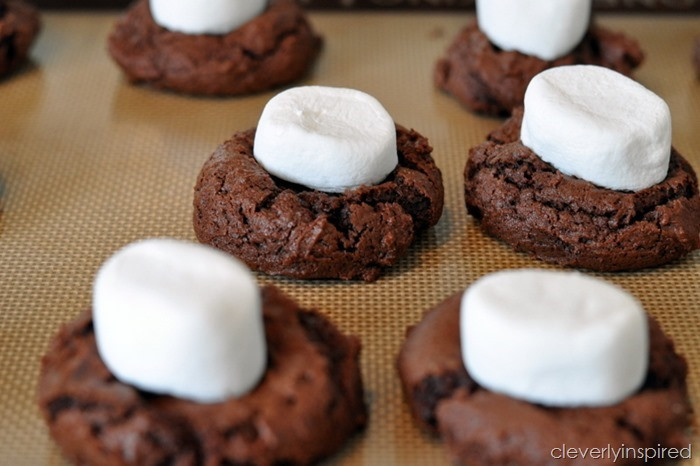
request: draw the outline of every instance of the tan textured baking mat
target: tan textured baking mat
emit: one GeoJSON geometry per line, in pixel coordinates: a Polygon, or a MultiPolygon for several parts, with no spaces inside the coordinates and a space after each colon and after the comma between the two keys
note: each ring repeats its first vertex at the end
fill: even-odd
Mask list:
{"type": "MultiPolygon", "coordinates": [[[[115,16],[107,14],[51,14],[45,16],[45,28],[33,53],[33,66],[0,84],[0,196],[5,207],[0,222],[0,465],[64,465],[35,407],[35,389],[41,354],[60,325],[76,316],[90,304],[92,277],[101,262],[120,246],[137,239],[161,235],[192,240],[191,214],[192,188],[199,168],[212,151],[235,131],[254,126],[262,108],[273,93],[237,99],[195,99],[128,86],[105,52],[105,38],[115,16]]],[[[446,183],[446,207],[440,223],[420,239],[408,256],[376,283],[301,282],[260,277],[262,283],[274,282],[303,304],[326,312],[345,331],[359,335],[363,343],[362,366],[371,413],[368,429],[356,437],[330,464],[399,465],[448,464],[440,443],[418,432],[402,402],[394,361],[406,327],[418,321],[422,312],[486,273],[505,268],[543,266],[482,234],[465,212],[462,195],[462,173],[469,147],[478,144],[500,120],[474,117],[431,86],[432,65],[470,15],[312,13],[312,22],[326,38],[326,47],[309,83],[355,87],[379,97],[397,121],[429,137],[446,183]]],[[[674,118],[674,143],[698,171],[700,167],[700,82],[693,77],[690,61],[692,36],[700,33],[700,17],[605,17],[600,22],[638,37],[649,57],[637,77],[669,102],[674,118]]],[[[690,386],[695,405],[700,410],[700,252],[687,259],[656,270],[604,276],[637,295],[651,314],[656,315],[690,363],[690,386]]]]}

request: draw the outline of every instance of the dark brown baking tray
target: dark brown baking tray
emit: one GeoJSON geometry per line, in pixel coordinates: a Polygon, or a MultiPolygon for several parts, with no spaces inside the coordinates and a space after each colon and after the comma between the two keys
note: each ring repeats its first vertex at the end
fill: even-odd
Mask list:
{"type": "MultiPolygon", "coordinates": [[[[299,0],[303,6],[310,9],[334,9],[351,10],[364,9],[397,10],[470,10],[474,8],[474,0],[342,0],[299,0]]],[[[660,12],[700,12],[700,0],[647,0],[641,1],[619,0],[593,0],[596,10],[605,11],[660,12]]],[[[134,0],[34,0],[35,4],[43,8],[58,9],[105,9],[124,8],[134,0]]]]}

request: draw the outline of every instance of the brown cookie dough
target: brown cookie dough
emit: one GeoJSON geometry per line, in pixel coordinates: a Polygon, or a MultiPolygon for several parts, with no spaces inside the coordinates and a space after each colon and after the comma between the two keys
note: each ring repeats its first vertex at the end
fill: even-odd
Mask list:
{"type": "Polygon", "coordinates": [[[123,69],[130,81],[136,83],[147,83],[155,87],[189,94],[206,95],[234,95],[258,92],[299,79],[305,74],[314,62],[322,46],[322,39],[313,32],[302,9],[292,0],[274,0],[264,13],[237,29],[225,35],[191,35],[170,31],[157,25],[152,18],[147,0],[138,0],[117,24],[108,41],[109,50],[113,58],[123,69]]]}
{"type": "Polygon", "coordinates": [[[30,48],[41,28],[39,16],[39,12],[32,6],[20,0],[0,0],[0,77],[7,75],[16,69],[26,61],[30,48]]]}
{"type": "Polygon", "coordinates": [[[285,182],[271,175],[260,166],[253,156],[254,129],[238,133],[218,148],[201,170],[195,187],[194,208],[194,229],[199,241],[223,250],[241,259],[252,268],[271,274],[305,279],[328,278],[376,280],[382,268],[393,264],[404,254],[418,232],[436,224],[442,213],[444,193],[441,174],[431,156],[432,149],[427,140],[416,132],[397,126],[397,143],[399,166],[381,183],[374,186],[365,186],[339,194],[325,193],[285,182]]]}
{"type": "Polygon", "coordinates": [[[693,61],[697,77],[700,78],[700,37],[698,37],[695,41],[693,61]]]}
{"type": "Polygon", "coordinates": [[[97,351],[90,311],[62,328],[43,359],[39,387],[39,403],[52,435],[67,457],[79,464],[121,465],[126,464],[151,465],[262,465],[307,464],[336,451],[356,431],[366,424],[366,415],[360,371],[358,365],[360,343],[356,338],[343,335],[322,314],[301,309],[273,286],[263,289],[263,311],[268,349],[268,366],[264,378],[252,392],[240,398],[212,404],[201,404],[181,399],[142,392],[115,379],[102,362],[97,351]]]}
{"type": "Polygon", "coordinates": [[[492,44],[475,22],[463,29],[449,48],[445,58],[438,61],[433,75],[436,86],[451,94],[470,109],[476,112],[495,115],[509,115],[515,107],[522,105],[527,86],[534,76],[547,69],[557,66],[579,64],[600,65],[628,75],[642,62],[644,55],[637,42],[619,33],[612,32],[602,27],[592,26],[577,48],[568,54],[553,61],[546,61],[539,58],[512,51],[503,51],[492,44]]]}
{"type": "Polygon", "coordinates": [[[518,251],[527,252],[545,262],[600,271],[630,270],[661,265],[682,257],[700,247],[700,197],[696,175],[686,160],[673,149],[667,179],[640,192],[618,191],[598,187],[587,181],[566,175],[542,160],[519,141],[523,110],[519,107],[503,126],[490,134],[486,142],[471,149],[465,172],[465,199],[468,212],[480,221],[482,229],[509,244],[518,251]]]}
{"type": "MultiPolygon", "coordinates": [[[[664,335],[656,321],[650,317],[650,362],[647,376],[642,388],[635,394],[613,406],[593,408],[548,408],[495,393],[480,387],[465,369],[461,358],[459,321],[461,292],[426,313],[419,324],[409,329],[398,359],[398,369],[406,399],[417,422],[428,431],[442,436],[454,461],[460,464],[492,466],[509,465],[556,465],[563,461],[552,458],[551,451],[565,444],[575,448],[619,446],[623,444],[631,448],[664,446],[680,448],[687,447],[690,442],[688,430],[692,416],[686,385],[687,365],[684,358],[675,353],[673,342],[664,335]]],[[[641,464],[641,460],[629,461],[618,459],[617,464],[641,464]]],[[[589,458],[565,464],[591,464],[589,458]]],[[[612,461],[596,460],[594,464],[611,465],[612,461]]]]}

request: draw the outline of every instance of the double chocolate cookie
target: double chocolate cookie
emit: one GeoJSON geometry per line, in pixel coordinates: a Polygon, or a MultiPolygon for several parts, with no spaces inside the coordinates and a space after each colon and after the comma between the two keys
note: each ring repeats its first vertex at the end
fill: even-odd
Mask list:
{"type": "Polygon", "coordinates": [[[444,194],[441,174],[431,156],[432,149],[425,138],[416,132],[397,126],[398,166],[382,183],[372,186],[365,186],[339,194],[321,192],[283,181],[266,172],[253,156],[254,129],[238,133],[218,148],[201,170],[195,189],[194,206],[194,230],[199,241],[228,252],[242,260],[251,268],[271,274],[307,279],[314,278],[328,278],[376,280],[382,268],[393,264],[402,256],[420,231],[436,224],[442,213],[444,194]]]}
{"type": "MultiPolygon", "coordinates": [[[[478,385],[466,370],[462,361],[460,345],[460,308],[461,292],[428,312],[420,323],[409,330],[398,359],[398,368],[405,397],[417,422],[429,432],[439,433],[446,443],[451,456],[457,464],[493,466],[504,465],[555,465],[561,462],[551,452],[564,444],[581,448],[601,448],[609,445],[633,448],[664,446],[680,448],[687,447],[690,442],[688,429],[693,415],[686,387],[687,365],[683,357],[675,353],[673,342],[665,336],[654,318],[649,318],[650,342],[649,368],[644,384],[638,392],[616,405],[593,408],[549,408],[494,393],[478,385]]],[[[640,464],[640,459],[618,458],[617,464],[640,464]]],[[[602,464],[614,464],[610,459],[595,462],[602,464]]],[[[570,464],[590,464],[589,459],[570,464]]]]}
{"type": "Polygon", "coordinates": [[[481,113],[496,115],[509,115],[515,107],[522,105],[526,88],[533,77],[546,69],[564,65],[583,64],[600,65],[628,75],[642,62],[644,56],[637,42],[619,33],[612,32],[602,27],[592,26],[584,37],[581,43],[570,53],[553,61],[547,61],[515,51],[503,51],[491,43],[486,35],[474,23],[464,28],[457,37],[447,51],[446,57],[438,61],[433,75],[436,86],[451,94],[471,110],[481,113]]]}
{"type": "Polygon", "coordinates": [[[148,0],[138,0],[117,24],[109,39],[109,50],[113,58],[123,69],[130,81],[136,83],[147,83],[155,87],[189,94],[208,95],[234,95],[258,92],[299,79],[308,71],[321,49],[322,39],[314,33],[301,8],[292,0],[273,0],[265,12],[234,31],[224,35],[192,35],[169,31],[155,23],[150,11],[148,0]]]}
{"type": "Polygon", "coordinates": [[[600,271],[631,270],[660,265],[677,259],[700,247],[700,197],[696,175],[686,160],[673,148],[667,178],[661,182],[638,192],[618,191],[602,188],[587,181],[566,175],[542,160],[519,140],[523,113],[520,107],[502,127],[492,132],[485,143],[471,149],[465,171],[465,201],[469,213],[479,220],[482,228],[488,233],[504,241],[517,250],[527,252],[545,262],[600,271]]]}
{"type": "Polygon", "coordinates": [[[181,399],[142,392],[117,380],[104,365],[97,350],[90,311],[61,329],[43,360],[39,388],[39,403],[53,436],[67,457],[79,464],[121,465],[126,464],[152,465],[173,464],[182,465],[307,464],[334,452],[356,431],[366,424],[366,410],[358,361],[361,343],[355,338],[342,335],[322,314],[301,309],[275,288],[269,287],[262,290],[264,323],[268,347],[267,371],[259,385],[247,395],[220,403],[203,404],[181,399]]]}
{"type": "Polygon", "coordinates": [[[26,60],[31,46],[40,30],[39,12],[32,6],[20,0],[0,0],[0,77],[8,74],[16,69],[26,60]]]}

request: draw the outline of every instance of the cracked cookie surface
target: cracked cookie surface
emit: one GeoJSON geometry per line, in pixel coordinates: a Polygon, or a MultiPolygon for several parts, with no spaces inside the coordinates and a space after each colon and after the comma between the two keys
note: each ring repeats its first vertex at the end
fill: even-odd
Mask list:
{"type": "MultiPolygon", "coordinates": [[[[673,342],[666,336],[653,318],[649,318],[650,340],[650,358],[647,376],[640,391],[615,405],[595,408],[548,408],[495,393],[480,387],[465,369],[461,358],[459,320],[462,293],[458,293],[426,313],[420,323],[409,329],[398,358],[398,369],[405,397],[418,424],[428,432],[437,433],[445,440],[447,448],[456,464],[499,466],[504,465],[555,465],[562,462],[552,457],[551,450],[564,444],[582,448],[626,445],[631,448],[664,446],[682,448],[690,443],[688,431],[693,414],[686,387],[687,365],[685,359],[675,352],[673,342]]],[[[619,460],[614,464],[639,464],[641,460],[619,460]]],[[[596,464],[613,464],[612,460],[596,460],[596,464]]],[[[588,458],[571,464],[591,464],[588,458]]]]}
{"type": "Polygon", "coordinates": [[[287,183],[271,175],[260,166],[253,156],[254,129],[238,133],[217,149],[201,170],[195,189],[193,222],[196,235],[200,241],[228,252],[246,262],[251,268],[271,274],[300,278],[328,278],[376,280],[382,268],[393,264],[405,253],[418,232],[436,224],[442,212],[444,193],[441,174],[431,156],[432,149],[427,140],[416,132],[397,126],[398,167],[381,183],[373,186],[365,186],[339,194],[330,194],[287,183]]]}
{"type": "Polygon", "coordinates": [[[39,404],[53,436],[67,457],[79,464],[120,465],[124,464],[196,466],[201,465],[243,465],[308,464],[337,450],[352,434],[365,425],[367,416],[358,364],[360,344],[356,338],[343,335],[322,314],[301,309],[273,286],[262,289],[263,313],[268,350],[268,364],[264,378],[253,391],[240,398],[212,404],[202,404],[172,397],[145,393],[115,379],[102,362],[97,351],[90,311],[62,328],[43,359],[39,387],[39,404]]]}
{"type": "Polygon", "coordinates": [[[25,62],[30,48],[41,28],[38,10],[23,1],[15,0],[0,1],[0,77],[8,74],[15,70],[25,62]]]}
{"type": "Polygon", "coordinates": [[[601,27],[592,26],[577,47],[567,55],[552,61],[546,61],[539,58],[512,51],[506,52],[494,46],[475,23],[464,28],[449,47],[445,57],[438,61],[434,73],[434,79],[436,86],[452,95],[468,108],[476,112],[494,115],[509,115],[515,107],[523,105],[524,96],[527,86],[534,76],[545,70],[556,66],[580,64],[586,64],[604,66],[629,76],[642,61],[644,56],[637,42],[619,33],[613,32],[601,27]]]}
{"type": "Polygon", "coordinates": [[[469,213],[480,221],[482,229],[509,244],[518,251],[527,252],[545,262],[600,271],[631,270],[661,265],[678,259],[700,247],[700,200],[697,178],[692,168],[684,158],[673,148],[667,178],[660,183],[638,192],[618,191],[598,187],[589,182],[563,174],[519,142],[523,108],[518,108],[507,122],[489,135],[487,142],[471,149],[465,171],[465,201],[469,213]]]}
{"type": "Polygon", "coordinates": [[[265,12],[234,31],[224,35],[191,35],[170,31],[157,25],[152,17],[147,0],[138,0],[118,22],[108,41],[109,52],[126,74],[129,80],[136,83],[147,83],[157,88],[167,89],[188,94],[207,95],[233,95],[253,93],[272,88],[301,78],[313,64],[322,46],[322,39],[314,33],[301,8],[292,0],[274,0],[265,12]]]}

